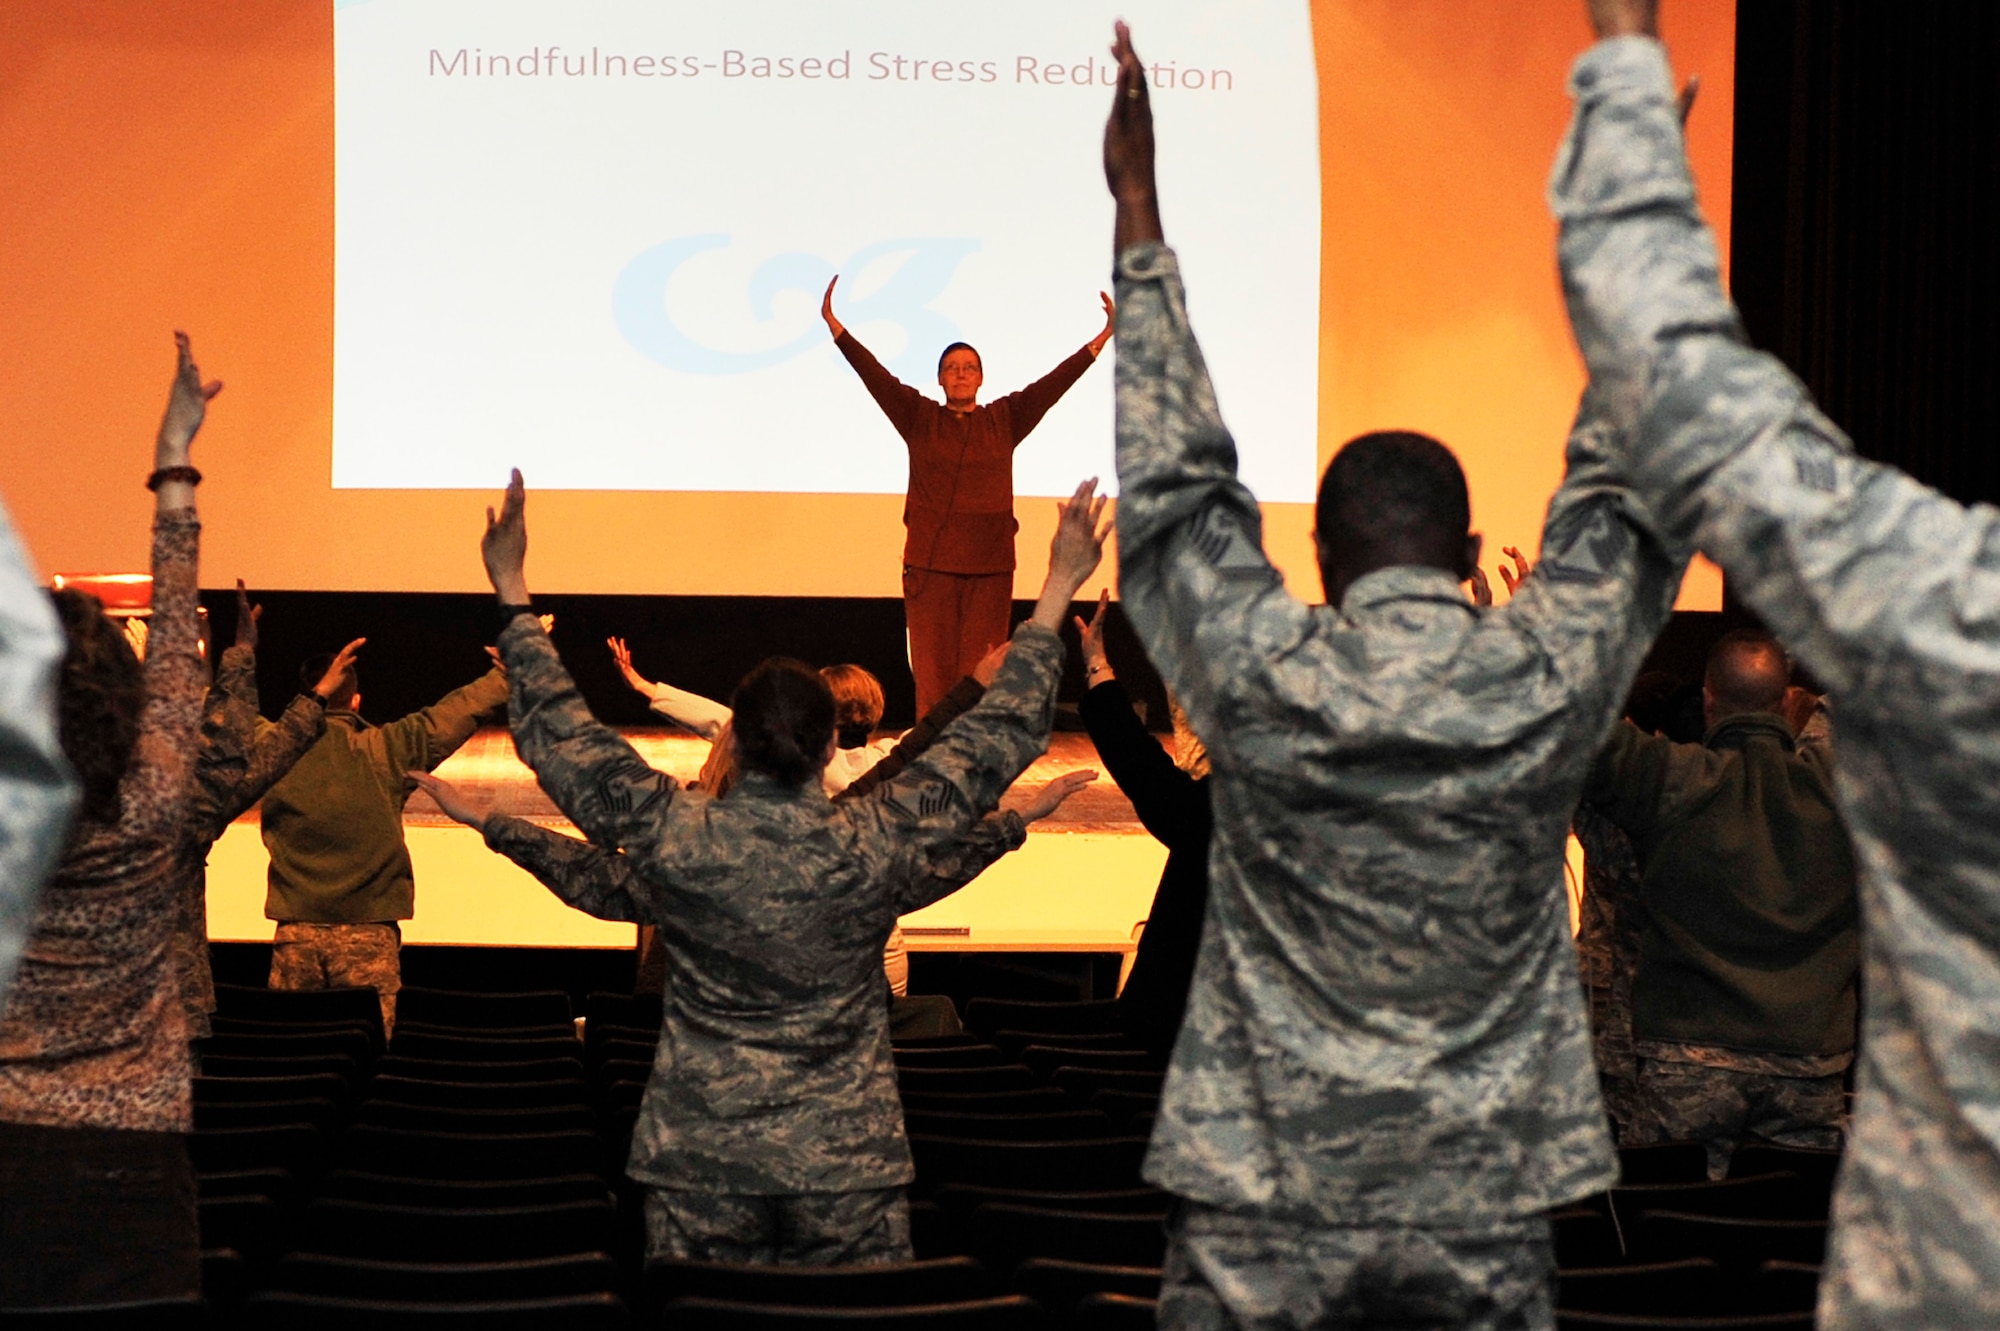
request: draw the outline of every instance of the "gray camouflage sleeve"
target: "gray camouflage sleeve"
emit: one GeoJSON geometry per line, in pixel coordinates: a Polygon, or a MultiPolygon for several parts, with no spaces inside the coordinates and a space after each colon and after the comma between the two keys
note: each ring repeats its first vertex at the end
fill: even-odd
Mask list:
{"type": "Polygon", "coordinates": [[[1175,254],[1161,243],[1129,246],[1117,259],[1116,423],[1120,597],[1125,613],[1199,734],[1226,746],[1234,729],[1221,694],[1298,641],[1310,628],[1309,609],[1291,597],[1263,549],[1261,514],[1256,499],[1237,477],[1237,451],[1222,418],[1189,318],[1175,254]]]}
{"type": "Polygon", "coordinates": [[[500,634],[497,645],[507,673],[509,718],[519,757],[534,771],[543,790],[594,844],[621,849],[657,830],[659,819],[681,788],[673,778],[647,765],[629,743],[593,717],[544,631],[532,615],[517,615],[500,634]]]}
{"type": "Polygon", "coordinates": [[[625,922],[657,922],[641,909],[642,896],[633,889],[643,887],[630,861],[623,855],[515,817],[496,814],[486,818],[483,833],[487,846],[527,871],[565,903],[598,919],[625,922]]]}
{"type": "Polygon", "coordinates": [[[57,676],[67,642],[50,602],[14,533],[4,507],[0,507],[0,1005],[4,1005],[11,977],[31,926],[39,885],[61,855],[78,791],[59,744],[56,700],[57,676]]]}
{"type": "Polygon", "coordinates": [[[1008,786],[1046,749],[1064,651],[1061,640],[1045,629],[1026,623],[1017,630],[1007,658],[979,704],[952,723],[920,758],[872,795],[835,806],[888,853],[887,871],[901,911],[913,909],[963,886],[948,867],[964,848],[954,849],[996,805],[1008,786]],[[932,862],[935,855],[946,868],[942,879],[932,862]]]}
{"type": "Polygon", "coordinates": [[[926,857],[924,873],[900,885],[895,899],[898,914],[916,910],[942,899],[965,887],[995,862],[1025,843],[1026,825],[1018,813],[1010,810],[990,814],[954,839],[935,846],[926,857]]]}
{"type": "Polygon", "coordinates": [[[1971,641],[1990,655],[2000,646],[2000,615],[1969,610],[2000,603],[2000,512],[1965,509],[1892,469],[1862,461],[1779,361],[1750,349],[1721,282],[1717,245],[1696,205],[1663,49],[1645,38],[1602,41],[1578,59],[1570,79],[1576,110],[1552,177],[1549,196],[1561,225],[1559,257],[1572,324],[1593,378],[1613,393],[1617,411],[1632,422],[1634,481],[1668,529],[1691,538],[1724,566],[1733,588],[1825,684],[1841,693],[1921,689],[1932,668],[1956,680],[1971,641]],[[1960,668],[1930,658],[1956,655],[1960,668]]]}

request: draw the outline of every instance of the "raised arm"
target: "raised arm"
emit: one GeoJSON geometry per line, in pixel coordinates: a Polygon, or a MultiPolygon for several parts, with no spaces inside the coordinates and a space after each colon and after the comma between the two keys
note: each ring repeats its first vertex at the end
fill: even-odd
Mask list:
{"type": "Polygon", "coordinates": [[[431,706],[381,727],[391,771],[419,768],[428,771],[441,764],[476,732],[482,717],[497,711],[508,701],[508,681],[504,667],[497,666],[478,679],[450,693],[431,706]]]}
{"type": "Polygon", "coordinates": [[[838,320],[833,311],[833,293],[838,280],[838,274],[829,283],[823,300],[822,315],[839,349],[897,432],[907,441],[924,411],[938,406],[918,391],[895,378],[838,320]]]}
{"type": "Polygon", "coordinates": [[[994,406],[1005,410],[1013,442],[1016,446],[1036,427],[1044,416],[1093,364],[1115,331],[1116,307],[1109,293],[1100,292],[1100,300],[1105,313],[1105,325],[1097,335],[1040,379],[998,400],[994,406]]]}
{"type": "MultiPolygon", "coordinates": [[[[1593,377],[1615,387],[1619,408],[1632,418],[1634,481],[1669,529],[1690,537],[1725,568],[1732,588],[1829,688],[1858,700],[1910,690],[1990,708],[1989,694],[1925,680],[2000,675],[2000,611],[2000,525],[1991,509],[1966,509],[1892,469],[1862,461],[1777,359],[1751,350],[1722,285],[1717,247],[1696,203],[1665,51],[1640,25],[1636,35],[1609,36],[1578,58],[1569,83],[1577,106],[1551,179],[1550,200],[1560,222],[1559,258],[1572,325],[1593,377]]],[[[1926,707],[1908,719],[1949,730],[1955,719],[1926,707]]]]}
{"type": "Polygon", "coordinates": [[[1095,481],[1085,481],[1060,511],[1048,575],[1032,616],[1016,631],[1008,655],[980,702],[949,726],[925,755],[871,797],[841,806],[846,815],[880,833],[879,842],[897,847],[895,863],[888,869],[901,911],[924,904],[925,883],[936,883],[927,861],[993,809],[1006,789],[1046,748],[1064,650],[1055,632],[1076,591],[1097,567],[1107,529],[1099,525],[1105,501],[1094,496],[1095,481]]]}
{"type": "Polygon", "coordinates": [[[497,645],[506,670],[510,722],[518,753],[556,804],[589,839],[601,846],[622,848],[657,831],[658,816],[682,789],[672,777],[647,765],[627,741],[594,719],[532,610],[525,574],[526,535],[524,487],[520,471],[514,470],[499,515],[487,509],[487,530],[481,541],[481,556],[507,621],[497,645]]]}
{"type": "Polygon", "coordinates": [[[152,554],[153,597],[144,670],[146,692],[133,758],[125,779],[128,788],[146,790],[152,798],[127,803],[127,819],[137,810],[162,821],[162,828],[179,824],[190,802],[205,682],[199,644],[198,585],[199,524],[194,494],[201,475],[191,464],[191,444],[205,418],[206,405],[221,391],[221,382],[203,383],[186,334],[176,333],[177,368],[155,448],[156,469],[148,482],[157,495],[152,554]]]}
{"type": "Polygon", "coordinates": [[[481,832],[488,847],[525,869],[567,905],[600,919],[621,922],[655,922],[644,910],[644,885],[626,856],[512,816],[493,812],[455,786],[429,773],[413,770],[406,774],[449,818],[481,832]]]}
{"type": "Polygon", "coordinates": [[[1144,74],[1122,23],[1117,28],[1118,85],[1105,135],[1105,171],[1116,205],[1118,336],[1116,377],[1121,603],[1149,655],[1201,732],[1225,738],[1229,722],[1217,722],[1220,696],[1263,663],[1287,653],[1310,628],[1308,609],[1291,598],[1264,552],[1260,509],[1237,477],[1236,449],[1223,421],[1189,319],[1174,254],[1163,244],[1153,173],[1153,132],[1144,74]]]}
{"type": "Polygon", "coordinates": [[[1192,824],[1207,814],[1207,797],[1190,774],[1180,769],[1139,719],[1123,686],[1117,682],[1103,651],[1103,622],[1108,603],[1108,591],[1091,622],[1077,621],[1089,687],[1078,709],[1096,750],[1115,783],[1131,802],[1142,824],[1161,843],[1174,846],[1192,824]]]}

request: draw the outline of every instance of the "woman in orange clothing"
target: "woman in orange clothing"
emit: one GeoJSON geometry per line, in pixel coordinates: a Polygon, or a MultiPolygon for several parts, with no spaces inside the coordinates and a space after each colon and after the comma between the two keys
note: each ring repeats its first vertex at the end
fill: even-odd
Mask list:
{"type": "Polygon", "coordinates": [[[992,648],[1009,637],[1014,561],[1012,451],[1091,365],[1112,336],[1116,310],[1108,295],[1099,293],[1107,319],[1100,333],[1041,379],[987,405],[977,403],[984,375],[978,351],[961,341],[943,349],[937,381],[946,396],[943,405],[896,379],[838,320],[831,305],[837,275],[826,291],[821,313],[838,346],[908,447],[910,457],[903,578],[911,661],[917,688],[916,715],[923,715],[992,648]]]}

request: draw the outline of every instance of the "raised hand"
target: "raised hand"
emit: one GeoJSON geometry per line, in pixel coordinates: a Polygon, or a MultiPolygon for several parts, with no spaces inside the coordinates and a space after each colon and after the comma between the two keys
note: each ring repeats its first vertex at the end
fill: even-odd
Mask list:
{"type": "Polygon", "coordinates": [[[498,517],[490,506],[486,509],[487,526],[481,541],[481,553],[490,581],[503,605],[526,605],[529,598],[525,577],[527,538],[525,522],[525,489],[521,471],[513,469],[498,517]]]}
{"type": "Polygon", "coordinates": [[[1094,494],[1098,479],[1093,477],[1082,482],[1068,502],[1058,502],[1059,520],[1051,545],[1051,578],[1059,574],[1074,589],[1081,586],[1101,561],[1103,543],[1113,526],[1108,520],[1100,527],[1099,522],[1108,498],[1094,494]]]}
{"type": "Polygon", "coordinates": [[[367,641],[365,637],[353,640],[344,646],[334,657],[313,690],[321,698],[332,698],[342,691],[353,670],[359,651],[367,641]]]}
{"type": "Polygon", "coordinates": [[[156,469],[187,465],[189,446],[204,420],[207,403],[221,391],[223,386],[219,380],[203,384],[198,366],[193,360],[190,341],[184,332],[176,331],[174,335],[177,357],[176,371],[156,443],[156,469]]]}
{"type": "Polygon", "coordinates": [[[837,339],[845,331],[844,326],[833,312],[833,293],[838,280],[838,273],[829,283],[824,295],[821,313],[832,337],[837,339]]]}
{"type": "Polygon", "coordinates": [[[1099,667],[1108,668],[1108,660],[1105,654],[1103,636],[1109,601],[1109,589],[1102,590],[1096,611],[1088,623],[1079,617],[1072,616],[1072,621],[1079,633],[1081,655],[1087,676],[1094,684],[1099,667]]]}
{"type": "Polygon", "coordinates": [[[1098,525],[1107,499],[1095,495],[1096,477],[1083,481],[1068,502],[1058,502],[1059,520],[1051,543],[1050,568],[1030,621],[1052,632],[1058,632],[1075,594],[1101,562],[1103,542],[1113,527],[1109,521],[1098,525]]]}
{"type": "Polygon", "coordinates": [[[1064,774],[1049,782],[1019,813],[1025,822],[1034,822],[1050,816],[1070,797],[1098,778],[1098,772],[1090,769],[1079,769],[1064,774]]]}
{"type": "Polygon", "coordinates": [[[1494,600],[1490,582],[1481,568],[1474,563],[1469,579],[1473,603],[1480,607],[1492,607],[1494,600]]]}
{"type": "Polygon", "coordinates": [[[629,687],[650,699],[654,685],[633,667],[631,655],[624,639],[613,636],[606,640],[616,665],[629,687]]]}
{"type": "Polygon", "coordinates": [[[971,676],[983,687],[989,687],[1004,661],[1011,645],[1011,641],[1004,641],[988,651],[975,666],[971,676]]]}
{"type": "Polygon", "coordinates": [[[428,772],[411,770],[405,774],[422,791],[429,796],[447,816],[460,823],[482,830],[491,811],[483,808],[457,787],[428,772]]]}
{"type": "Polygon", "coordinates": [[[1154,131],[1144,71],[1132,47],[1129,28],[1121,21],[1114,25],[1115,40],[1111,50],[1119,69],[1113,107],[1105,131],[1103,154],[1107,183],[1116,203],[1115,254],[1132,244],[1163,239],[1158,210],[1154,165],[1154,131]]]}
{"type": "Polygon", "coordinates": [[[1094,357],[1100,354],[1115,332],[1116,306],[1109,293],[1100,291],[1100,298],[1106,319],[1103,330],[1087,345],[1094,357]]]}
{"type": "Polygon", "coordinates": [[[253,605],[248,598],[246,583],[239,577],[236,581],[237,595],[237,616],[234,641],[236,646],[254,649],[258,642],[258,631],[262,610],[261,605],[253,605]]]}
{"type": "Polygon", "coordinates": [[[1503,553],[1511,558],[1513,565],[1512,571],[1505,565],[1499,566],[1500,576],[1511,597],[1528,577],[1531,571],[1531,566],[1517,546],[1503,547],[1503,553]]]}

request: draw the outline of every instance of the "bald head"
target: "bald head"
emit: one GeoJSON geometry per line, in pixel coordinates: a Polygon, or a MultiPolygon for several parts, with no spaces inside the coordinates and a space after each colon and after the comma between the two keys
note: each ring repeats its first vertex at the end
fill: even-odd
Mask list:
{"type": "Polygon", "coordinates": [[[1791,677],[1791,664],[1782,647],[1766,634],[1752,630],[1737,630],[1719,640],[1709,654],[1704,679],[1704,706],[1707,724],[1712,725],[1731,716],[1762,711],[1783,716],[1783,704],[1791,677]]]}

